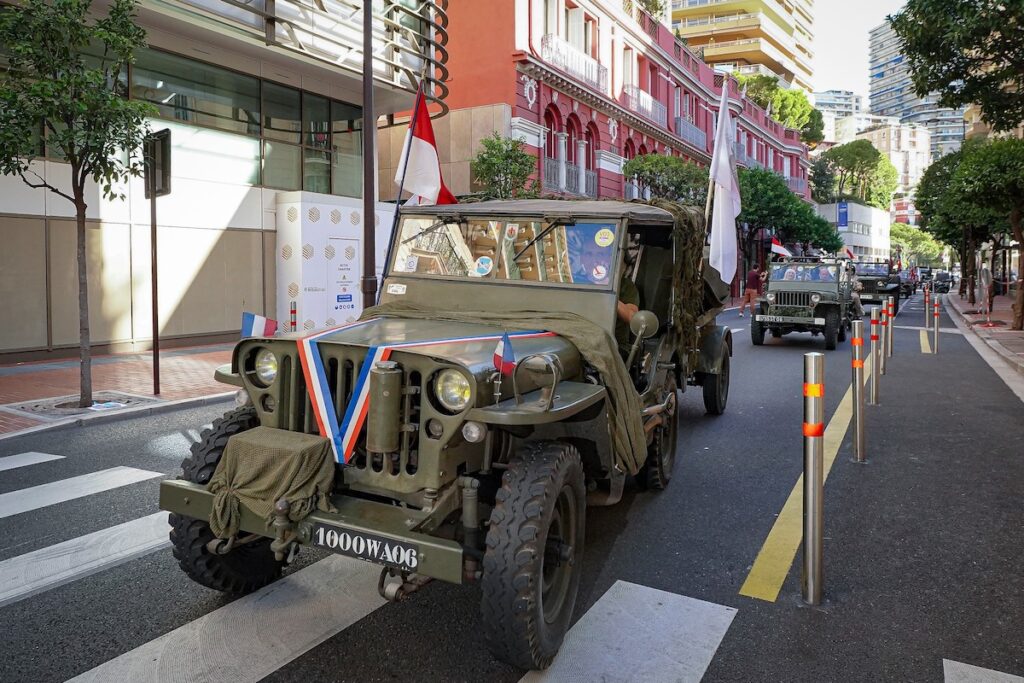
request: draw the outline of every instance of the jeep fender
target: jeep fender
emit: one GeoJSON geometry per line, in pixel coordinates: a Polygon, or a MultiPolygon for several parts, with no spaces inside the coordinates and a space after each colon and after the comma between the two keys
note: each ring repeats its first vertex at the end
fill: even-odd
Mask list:
{"type": "Polygon", "coordinates": [[[700,340],[698,364],[695,370],[697,374],[719,374],[723,356],[727,353],[731,358],[732,352],[732,333],[729,327],[721,325],[714,325],[705,328],[700,340]]]}

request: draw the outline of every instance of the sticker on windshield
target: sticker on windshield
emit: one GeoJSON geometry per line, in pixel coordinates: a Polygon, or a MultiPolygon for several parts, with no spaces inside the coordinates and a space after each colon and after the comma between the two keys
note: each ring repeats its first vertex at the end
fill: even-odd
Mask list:
{"type": "Polygon", "coordinates": [[[407,258],[405,265],[406,272],[416,272],[418,265],[418,256],[412,255],[407,258]]]}
{"type": "Polygon", "coordinates": [[[610,229],[606,228],[602,228],[595,233],[594,240],[597,245],[603,248],[610,246],[615,241],[615,233],[610,229]]]}
{"type": "Polygon", "coordinates": [[[406,293],[407,287],[405,284],[395,283],[390,283],[387,288],[387,293],[395,295],[403,295],[406,293]]]}
{"type": "Polygon", "coordinates": [[[514,241],[517,236],[519,231],[519,225],[510,223],[506,225],[505,234],[506,238],[510,241],[514,241]]]}
{"type": "Polygon", "coordinates": [[[606,280],[607,276],[607,270],[606,266],[598,264],[593,267],[592,274],[593,280],[598,283],[602,283],[606,280]]]}
{"type": "Polygon", "coordinates": [[[477,258],[474,264],[474,268],[472,274],[478,277],[489,275],[493,268],[493,259],[488,256],[482,256],[477,258]]]}

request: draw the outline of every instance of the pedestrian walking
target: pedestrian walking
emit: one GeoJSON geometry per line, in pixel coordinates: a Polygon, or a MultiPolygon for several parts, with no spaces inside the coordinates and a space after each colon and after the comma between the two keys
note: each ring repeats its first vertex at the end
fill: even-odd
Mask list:
{"type": "Polygon", "coordinates": [[[755,307],[766,272],[763,268],[759,270],[758,268],[754,267],[747,272],[744,293],[739,312],[739,317],[743,317],[745,308],[749,303],[749,309],[752,316],[755,312],[755,307]]]}

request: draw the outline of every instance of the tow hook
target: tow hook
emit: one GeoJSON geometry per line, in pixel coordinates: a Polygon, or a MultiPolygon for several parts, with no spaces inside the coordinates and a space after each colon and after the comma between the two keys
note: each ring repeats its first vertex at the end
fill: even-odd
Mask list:
{"type": "Polygon", "coordinates": [[[208,553],[215,555],[226,555],[232,551],[235,547],[250,543],[261,538],[258,534],[250,534],[249,535],[224,539],[216,538],[207,543],[206,548],[208,553]]]}
{"type": "Polygon", "coordinates": [[[275,537],[270,546],[277,561],[285,561],[290,563],[294,558],[297,550],[296,535],[294,531],[294,526],[289,517],[290,505],[286,499],[280,499],[274,505],[274,519],[272,525],[275,530],[275,537]]]}
{"type": "Polygon", "coordinates": [[[413,593],[417,592],[433,580],[429,577],[423,576],[385,567],[381,571],[378,583],[378,593],[386,600],[390,602],[398,602],[403,600],[413,593]],[[387,582],[387,578],[398,576],[398,581],[387,582]]]}

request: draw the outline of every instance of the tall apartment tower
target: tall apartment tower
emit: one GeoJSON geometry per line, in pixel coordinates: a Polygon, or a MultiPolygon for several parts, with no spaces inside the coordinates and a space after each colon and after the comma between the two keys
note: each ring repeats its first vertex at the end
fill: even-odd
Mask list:
{"type": "Polygon", "coordinates": [[[823,113],[829,112],[834,113],[837,119],[858,114],[862,111],[862,97],[849,90],[829,90],[814,93],[815,107],[823,113]]]}
{"type": "Polygon", "coordinates": [[[899,38],[886,22],[870,31],[870,62],[869,69],[870,91],[870,107],[873,114],[898,117],[902,123],[914,123],[925,126],[931,134],[931,152],[934,159],[959,149],[965,134],[964,108],[954,109],[940,107],[937,103],[937,96],[932,94],[922,98],[915,94],[908,64],[900,50],[899,38]]]}
{"type": "Polygon", "coordinates": [[[782,81],[810,92],[813,73],[811,44],[813,39],[813,0],[683,0],[672,0],[672,29],[697,50],[703,50],[704,61],[720,70],[736,70],[743,74],[764,74],[778,76],[782,81]]]}

